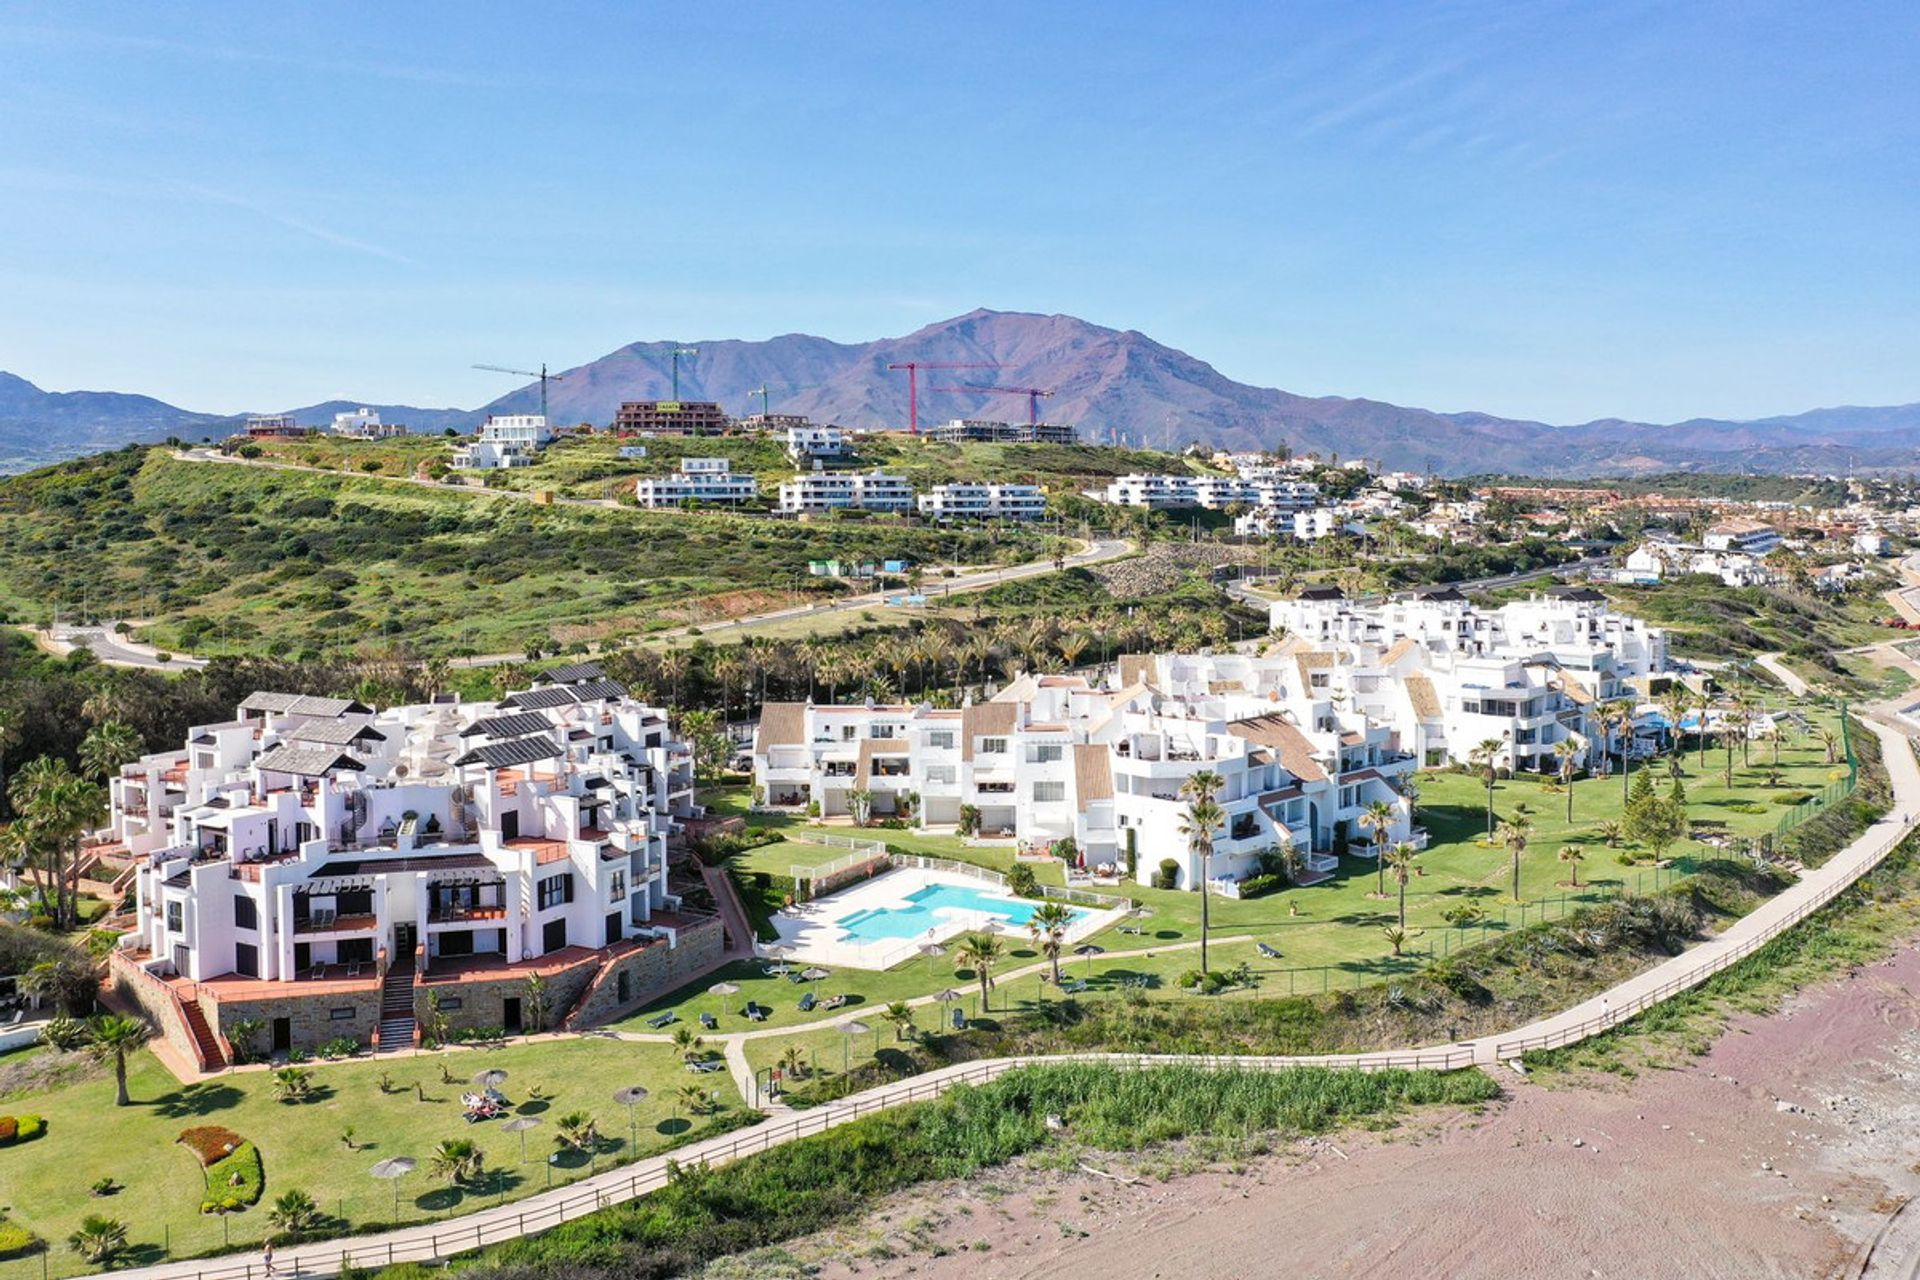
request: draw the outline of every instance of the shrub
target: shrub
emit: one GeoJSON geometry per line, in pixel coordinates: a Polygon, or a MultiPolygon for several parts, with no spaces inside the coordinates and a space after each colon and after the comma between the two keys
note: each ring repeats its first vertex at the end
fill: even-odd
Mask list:
{"type": "Polygon", "coordinates": [[[1179,877],[1179,864],[1172,858],[1162,859],[1153,878],[1153,887],[1168,890],[1177,889],[1179,877]]]}
{"type": "Polygon", "coordinates": [[[1776,805],[1785,806],[1796,806],[1808,800],[1808,792],[1782,792],[1771,797],[1769,802],[1776,805]]]}
{"type": "Polygon", "coordinates": [[[1036,875],[1032,868],[1024,864],[1016,863],[1009,871],[1007,879],[1007,887],[1016,897],[1035,897],[1039,895],[1039,887],[1036,875]]]}
{"type": "Polygon", "coordinates": [[[1278,890],[1287,883],[1282,876],[1275,874],[1259,874],[1240,881],[1238,887],[1239,898],[1243,900],[1262,896],[1278,890]]]}
{"type": "Polygon", "coordinates": [[[43,1248],[43,1242],[29,1230],[0,1216],[0,1259],[8,1259],[36,1252],[43,1248]]]}
{"type": "Polygon", "coordinates": [[[258,1201],[264,1188],[264,1173],[262,1160],[256,1147],[251,1142],[242,1142],[231,1154],[206,1167],[206,1196],[201,1207],[201,1213],[235,1211],[258,1201]]]}
{"type": "Polygon", "coordinates": [[[354,1037],[339,1037],[327,1042],[320,1047],[320,1055],[326,1059],[336,1059],[352,1056],[359,1048],[359,1043],[354,1037]]]}

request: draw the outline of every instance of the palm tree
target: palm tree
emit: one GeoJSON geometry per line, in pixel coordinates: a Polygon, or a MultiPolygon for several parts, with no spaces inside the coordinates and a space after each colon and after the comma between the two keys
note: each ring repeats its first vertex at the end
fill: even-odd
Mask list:
{"type": "Polygon", "coordinates": [[[1066,933],[1075,918],[1072,910],[1061,903],[1047,902],[1034,909],[1028,920],[1028,930],[1037,948],[1051,962],[1052,980],[1057,987],[1061,981],[1060,964],[1066,933]]]}
{"type": "Polygon", "coordinates": [[[1662,712],[1669,724],[1672,735],[1670,766],[1677,777],[1681,758],[1684,753],[1682,723],[1692,707],[1691,693],[1683,686],[1676,683],[1670,686],[1660,699],[1662,712]]]}
{"type": "Polygon", "coordinates": [[[1622,823],[1618,820],[1603,820],[1598,824],[1597,829],[1604,843],[1610,848],[1617,847],[1623,833],[1622,823]]]}
{"type": "Polygon", "coordinates": [[[429,1156],[429,1170],[433,1176],[444,1178],[453,1186],[478,1180],[484,1168],[484,1152],[471,1139],[457,1138],[440,1141],[429,1156]]]}
{"type": "Polygon", "coordinates": [[[1498,834],[1499,841],[1507,847],[1511,854],[1513,900],[1517,902],[1521,900],[1520,886],[1521,860],[1529,842],[1533,824],[1525,815],[1518,814],[1499,825],[1498,834]]]}
{"type": "Polygon", "coordinates": [[[1209,893],[1210,864],[1216,838],[1226,823],[1226,815],[1215,799],[1224,783],[1220,773],[1203,768],[1188,776],[1180,788],[1182,794],[1189,797],[1189,808],[1180,823],[1180,833],[1188,838],[1190,852],[1197,856],[1200,870],[1201,915],[1200,958],[1202,972],[1208,971],[1209,893]]]}
{"type": "Polygon", "coordinates": [[[679,1105],[684,1107],[690,1115],[699,1115],[705,1110],[707,1099],[705,1091],[698,1085],[690,1083],[679,1088],[677,1096],[679,1105]]]}
{"type": "Polygon", "coordinates": [[[1380,897],[1385,895],[1385,868],[1382,860],[1385,844],[1397,815],[1391,803],[1383,799],[1376,799],[1365,806],[1357,821],[1360,828],[1371,831],[1376,863],[1376,892],[1380,897]]]}
{"type": "Polygon", "coordinates": [[[307,1099],[311,1092],[311,1070],[296,1066],[290,1066],[274,1071],[273,1076],[272,1091],[275,1098],[284,1103],[298,1103],[307,1099]]]}
{"type": "Polygon", "coordinates": [[[1566,819],[1570,824],[1573,819],[1573,781],[1583,747],[1577,740],[1570,736],[1555,743],[1554,750],[1559,778],[1566,792],[1566,819]]]}
{"type": "Polygon", "coordinates": [[[908,1032],[914,1025],[912,1007],[905,1001],[891,1002],[879,1015],[893,1027],[897,1041],[908,1038],[908,1032]]]}
{"type": "Polygon", "coordinates": [[[671,1035],[672,1043],[681,1054],[684,1060],[690,1062],[694,1060],[702,1049],[704,1042],[700,1034],[687,1024],[682,1024],[675,1027],[671,1035]]]}
{"type": "Polygon", "coordinates": [[[76,924],[81,839],[86,831],[98,823],[102,812],[101,789],[73,774],[64,761],[56,757],[44,756],[33,760],[14,777],[8,792],[18,819],[14,825],[36,867],[36,879],[59,929],[70,930],[76,924]]]}
{"type": "Polygon", "coordinates": [[[1569,865],[1571,874],[1570,887],[1576,888],[1580,887],[1578,864],[1587,856],[1577,845],[1567,844],[1560,847],[1557,855],[1559,860],[1569,865]]]}
{"type": "Polygon", "coordinates": [[[101,1062],[112,1062],[116,1083],[116,1105],[126,1107],[131,1101],[127,1086],[127,1058],[148,1042],[152,1034],[150,1026],[139,1018],[108,1014],[91,1019],[89,1026],[92,1038],[90,1049],[101,1062]]]}
{"type": "Polygon", "coordinates": [[[798,1043],[790,1043],[783,1049],[780,1059],[780,1064],[784,1075],[793,1078],[800,1078],[804,1075],[805,1053],[798,1043]]]}
{"type": "Polygon", "coordinates": [[[1814,730],[1814,735],[1825,749],[1826,764],[1830,766],[1837,763],[1840,739],[1838,734],[1831,728],[1823,726],[1814,730]]]}
{"type": "Polygon", "coordinates": [[[121,766],[139,757],[145,747],[141,738],[128,724],[118,720],[106,720],[90,731],[81,742],[79,754],[83,775],[103,785],[118,772],[121,766]]]}
{"type": "Polygon", "coordinates": [[[1491,840],[1495,835],[1494,794],[1496,783],[1496,768],[1499,755],[1504,748],[1504,742],[1499,739],[1488,738],[1481,741],[1469,751],[1469,763],[1475,767],[1483,767],[1485,771],[1487,837],[1491,840]]]}
{"type": "Polygon", "coordinates": [[[319,1224],[320,1215],[318,1207],[312,1198],[302,1190],[290,1189],[276,1198],[270,1207],[267,1215],[270,1222],[284,1234],[297,1236],[315,1228],[319,1224]]]}
{"type": "Polygon", "coordinates": [[[1623,806],[1627,799],[1634,720],[1633,711],[1629,701],[1624,700],[1606,705],[1602,710],[1600,720],[1603,730],[1609,737],[1617,737],[1621,756],[1623,806]]]}
{"type": "Polygon", "coordinates": [[[1391,868],[1398,886],[1398,925],[1403,932],[1406,927],[1406,895],[1408,882],[1419,851],[1411,842],[1402,841],[1395,844],[1384,856],[1384,864],[1391,868]]]}
{"type": "Polygon", "coordinates": [[[961,966],[973,969],[980,987],[982,1011],[987,1010],[991,983],[991,970],[1002,954],[1002,946],[999,938],[992,934],[975,932],[964,936],[957,950],[956,957],[961,966]]]}
{"type": "Polygon", "coordinates": [[[561,1117],[556,1123],[556,1143],[578,1151],[588,1151],[598,1146],[597,1122],[586,1113],[576,1111],[561,1117]]]}
{"type": "Polygon", "coordinates": [[[68,1237],[68,1246],[91,1264],[105,1265],[110,1263],[127,1248],[127,1225],[119,1220],[102,1215],[88,1215],[82,1221],[79,1228],[68,1237]]]}

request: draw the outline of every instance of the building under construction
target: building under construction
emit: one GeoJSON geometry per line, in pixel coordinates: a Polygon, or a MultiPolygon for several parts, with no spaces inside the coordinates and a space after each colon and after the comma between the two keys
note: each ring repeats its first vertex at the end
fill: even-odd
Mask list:
{"type": "Polygon", "coordinates": [[[1031,443],[1072,445],[1077,443],[1077,429],[1074,425],[1039,422],[1022,424],[990,420],[954,419],[930,428],[928,435],[933,441],[949,443],[1031,443]]]}
{"type": "Polygon", "coordinates": [[[705,436],[727,434],[732,421],[717,402],[663,400],[622,402],[615,418],[612,429],[619,435],[654,435],[705,436]]]}

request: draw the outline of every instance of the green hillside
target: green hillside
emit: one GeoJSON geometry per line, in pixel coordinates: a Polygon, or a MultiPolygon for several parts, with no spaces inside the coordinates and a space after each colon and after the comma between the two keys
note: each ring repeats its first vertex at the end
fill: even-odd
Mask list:
{"type": "MultiPolygon", "coordinates": [[[[335,475],[175,459],[166,449],[135,447],[0,480],[0,600],[13,620],[46,621],[55,608],[152,619],[140,634],[163,647],[196,653],[247,652],[294,656],[408,645],[420,653],[490,652],[653,631],[687,619],[772,608],[796,590],[827,593],[841,588],[804,577],[809,558],[897,556],[923,565],[1012,563],[1039,558],[1050,544],[1037,530],[956,531],[863,520],[791,523],[713,513],[661,513],[577,505],[541,506],[522,497],[412,485],[355,467],[335,475]]],[[[424,449],[422,440],[399,442],[403,450],[424,449]]]]}
{"type": "MultiPolygon", "coordinates": [[[[1036,483],[1060,490],[1090,487],[1110,477],[1138,471],[1181,472],[1197,469],[1179,455],[1106,446],[943,444],[890,433],[867,438],[841,465],[904,475],[918,487],[959,480],[1036,483]]],[[[566,496],[600,498],[623,493],[637,477],[672,473],[683,457],[726,457],[736,470],[756,475],[766,495],[796,471],[779,440],[747,437],[663,438],[625,441],[604,435],[564,438],[546,449],[536,466],[491,474],[492,485],[527,490],[550,490],[566,496]],[[643,459],[622,459],[617,452],[625,444],[645,445],[649,455],[643,459]]],[[[412,436],[394,440],[361,442],[322,437],[304,440],[261,442],[256,446],[266,458],[354,473],[406,476],[428,471],[437,475],[451,455],[454,441],[443,436],[412,436]]]]}

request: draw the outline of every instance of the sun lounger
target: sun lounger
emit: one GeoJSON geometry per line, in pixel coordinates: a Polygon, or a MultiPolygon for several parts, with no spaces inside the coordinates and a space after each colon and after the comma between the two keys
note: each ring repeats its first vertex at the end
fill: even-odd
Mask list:
{"type": "Polygon", "coordinates": [[[701,1074],[723,1071],[726,1064],[720,1060],[708,1059],[691,1061],[687,1065],[689,1070],[701,1074]]]}
{"type": "Polygon", "coordinates": [[[669,1010],[661,1013],[647,1020],[647,1025],[655,1029],[663,1028],[678,1020],[676,1011],[669,1010]]]}
{"type": "Polygon", "coordinates": [[[965,1030],[967,1025],[967,1020],[964,1010],[957,1007],[952,1010],[952,1025],[955,1030],[965,1030]]]}
{"type": "Polygon", "coordinates": [[[802,996],[798,1004],[798,1010],[804,1013],[813,1011],[817,1002],[815,992],[809,991],[802,996]]]}
{"type": "Polygon", "coordinates": [[[1080,994],[1088,989],[1087,980],[1081,979],[1067,982],[1061,985],[1061,990],[1067,994],[1080,994]]]}
{"type": "Polygon", "coordinates": [[[1264,957],[1277,959],[1281,957],[1278,949],[1264,942],[1257,943],[1257,951],[1264,957]]]}
{"type": "Polygon", "coordinates": [[[699,1019],[703,1028],[707,1030],[717,1030],[719,1025],[717,1018],[713,1014],[704,1012],[699,1015],[699,1019]]]}
{"type": "Polygon", "coordinates": [[[848,1002],[849,997],[844,994],[835,994],[828,997],[821,1007],[826,1011],[837,1010],[848,1002]]]}
{"type": "Polygon", "coordinates": [[[749,1019],[756,1022],[766,1020],[769,1011],[753,1002],[749,1002],[744,1012],[749,1019]]]}

